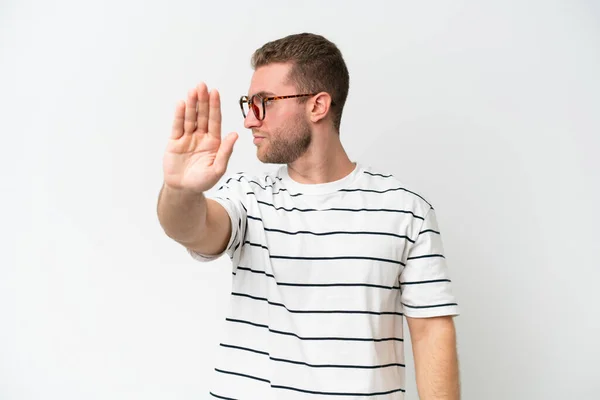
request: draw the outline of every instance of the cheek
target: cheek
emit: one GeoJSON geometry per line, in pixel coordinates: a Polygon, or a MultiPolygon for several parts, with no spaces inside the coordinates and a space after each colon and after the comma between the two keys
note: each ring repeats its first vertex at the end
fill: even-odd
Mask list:
{"type": "Polygon", "coordinates": [[[282,100],[282,102],[288,101],[288,104],[282,103],[278,104],[270,110],[266,112],[268,116],[269,111],[273,117],[273,121],[277,121],[278,126],[285,124],[290,121],[294,121],[303,115],[302,108],[297,105],[293,103],[294,99],[282,100]]]}

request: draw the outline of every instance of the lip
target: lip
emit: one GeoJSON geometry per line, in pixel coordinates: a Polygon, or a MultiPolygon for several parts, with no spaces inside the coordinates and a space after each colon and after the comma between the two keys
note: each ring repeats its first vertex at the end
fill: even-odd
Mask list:
{"type": "Polygon", "coordinates": [[[265,137],[255,136],[254,137],[253,143],[256,144],[261,143],[264,138],[265,137]]]}

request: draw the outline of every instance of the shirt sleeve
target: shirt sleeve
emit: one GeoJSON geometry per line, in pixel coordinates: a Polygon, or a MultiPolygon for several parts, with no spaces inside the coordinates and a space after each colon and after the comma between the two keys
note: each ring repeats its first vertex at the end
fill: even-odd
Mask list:
{"type": "Polygon", "coordinates": [[[190,249],[187,250],[195,260],[202,262],[207,262],[215,260],[226,254],[233,260],[239,257],[240,250],[245,239],[247,220],[247,208],[245,204],[246,198],[246,194],[243,183],[243,176],[232,176],[214,192],[207,192],[205,196],[221,204],[229,215],[232,232],[225,250],[221,254],[213,255],[206,255],[190,249]]]}
{"type": "Polygon", "coordinates": [[[414,242],[408,252],[406,263],[400,275],[401,300],[405,316],[418,318],[454,315],[459,315],[459,308],[452,291],[450,279],[441,237],[434,209],[430,208],[425,217],[414,242]]]}

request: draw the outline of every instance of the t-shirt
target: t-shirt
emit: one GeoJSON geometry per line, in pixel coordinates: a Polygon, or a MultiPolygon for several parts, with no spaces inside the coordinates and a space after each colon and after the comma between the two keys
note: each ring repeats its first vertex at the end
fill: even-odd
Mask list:
{"type": "MultiPolygon", "coordinates": [[[[230,309],[225,320],[225,333],[220,344],[210,394],[213,398],[247,400],[344,399],[402,400],[405,392],[405,366],[403,317],[428,317],[460,314],[453,293],[435,212],[431,204],[391,175],[374,172],[370,167],[355,162],[356,167],[349,175],[337,181],[320,184],[301,184],[291,179],[285,165],[272,172],[253,177],[243,173],[231,175],[218,190],[208,197],[218,201],[227,211],[231,220],[232,233],[225,252],[232,260],[232,287],[230,309]]],[[[196,260],[209,261],[221,256],[209,257],[190,251],[196,260]]]]}

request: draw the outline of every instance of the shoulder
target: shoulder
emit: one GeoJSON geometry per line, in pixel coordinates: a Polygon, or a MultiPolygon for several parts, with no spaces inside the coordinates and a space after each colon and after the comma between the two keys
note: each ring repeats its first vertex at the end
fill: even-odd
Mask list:
{"type": "Polygon", "coordinates": [[[242,172],[231,173],[224,175],[218,183],[211,190],[211,192],[219,192],[225,190],[242,192],[244,193],[253,192],[257,190],[265,189],[266,187],[271,186],[276,182],[278,182],[277,173],[276,171],[272,172],[253,173],[241,171],[242,172]]]}
{"type": "Polygon", "coordinates": [[[427,213],[433,206],[423,194],[418,190],[408,185],[400,179],[397,175],[385,170],[374,168],[368,165],[361,165],[361,172],[362,176],[360,180],[362,186],[364,186],[364,190],[373,191],[386,194],[385,198],[396,205],[411,209],[418,212],[422,215],[427,213]]]}

